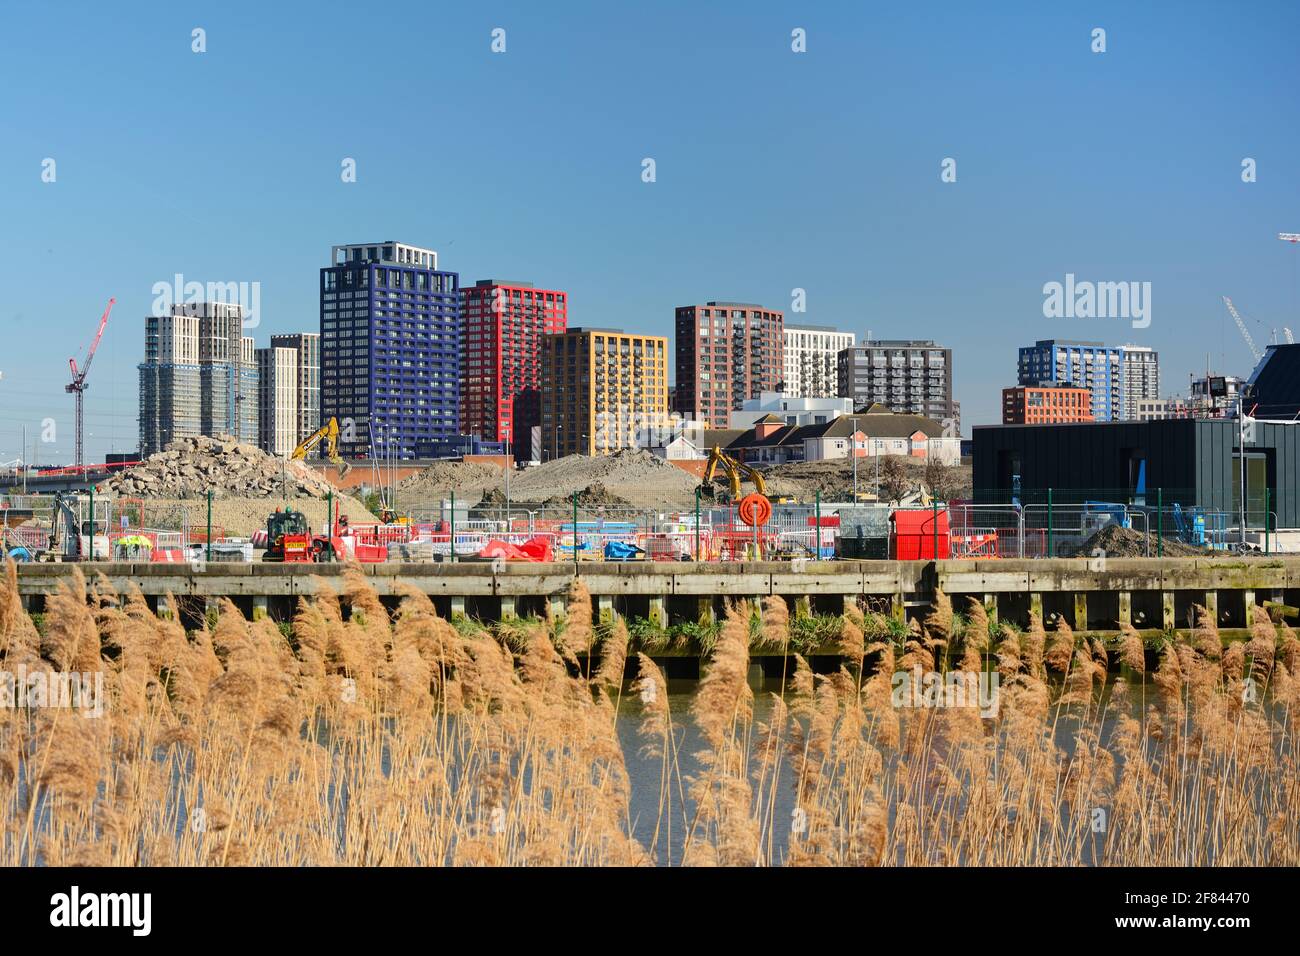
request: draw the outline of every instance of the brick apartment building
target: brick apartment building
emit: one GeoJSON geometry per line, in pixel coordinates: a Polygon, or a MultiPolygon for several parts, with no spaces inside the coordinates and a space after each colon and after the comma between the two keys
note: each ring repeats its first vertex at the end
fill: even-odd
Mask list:
{"type": "Polygon", "coordinates": [[[676,374],[675,411],[688,420],[699,420],[714,428],[726,428],[731,410],[740,408],[745,399],[758,399],[763,392],[776,392],[784,377],[784,313],[750,303],[711,301],[700,305],[679,306],[676,310],[675,370],[676,374]]]}
{"type": "Polygon", "coordinates": [[[1061,386],[1016,386],[1002,389],[1003,410],[1002,424],[1028,424],[1094,421],[1091,390],[1086,388],[1061,386]]]}

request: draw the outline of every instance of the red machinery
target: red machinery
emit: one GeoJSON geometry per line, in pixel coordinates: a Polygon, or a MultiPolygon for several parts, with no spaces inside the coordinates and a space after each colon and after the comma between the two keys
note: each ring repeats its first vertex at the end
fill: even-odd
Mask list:
{"type": "MultiPolygon", "coordinates": [[[[278,509],[268,516],[267,549],[263,556],[264,561],[295,563],[314,563],[336,560],[345,552],[342,540],[337,534],[333,536],[315,535],[309,529],[306,517],[302,512],[289,509],[283,510],[278,509]]],[[[346,525],[346,517],[341,517],[339,521],[346,525]]],[[[339,522],[335,522],[335,531],[339,531],[339,522]]]]}

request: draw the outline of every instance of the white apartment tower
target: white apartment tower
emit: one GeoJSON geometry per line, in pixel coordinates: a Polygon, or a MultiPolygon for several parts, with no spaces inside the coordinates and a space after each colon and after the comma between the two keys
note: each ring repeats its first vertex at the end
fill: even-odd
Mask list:
{"type": "Polygon", "coordinates": [[[298,445],[299,409],[299,352],[294,348],[274,347],[256,349],[259,390],[259,447],[270,454],[288,457],[298,445]]]}
{"type": "Polygon", "coordinates": [[[855,345],[855,335],[851,332],[842,332],[830,327],[806,325],[798,326],[786,324],[784,328],[784,384],[780,391],[787,395],[808,398],[836,398],[838,393],[838,353],[855,345]]]}
{"type": "Polygon", "coordinates": [[[271,348],[288,348],[294,350],[297,357],[297,384],[298,394],[297,403],[298,419],[295,446],[311,435],[322,425],[320,385],[321,377],[321,341],[319,333],[294,333],[271,335],[271,348]]]}
{"type": "Polygon", "coordinates": [[[1123,385],[1121,412],[1119,417],[1123,420],[1139,420],[1140,403],[1158,399],[1160,391],[1158,353],[1149,347],[1124,345],[1119,348],[1122,367],[1121,378],[1123,385]]]}

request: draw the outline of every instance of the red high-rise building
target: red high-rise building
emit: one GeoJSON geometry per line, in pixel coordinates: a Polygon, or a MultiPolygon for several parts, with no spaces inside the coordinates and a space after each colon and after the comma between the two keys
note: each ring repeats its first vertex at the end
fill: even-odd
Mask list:
{"type": "Polygon", "coordinates": [[[460,426],[462,433],[479,435],[485,441],[511,441],[517,450],[511,449],[521,459],[533,455],[531,429],[541,423],[540,389],[543,336],[567,330],[567,293],[555,290],[535,289],[531,283],[488,279],[462,289],[463,332],[461,336],[460,426]]]}
{"type": "Polygon", "coordinates": [[[676,310],[676,374],[674,409],[685,418],[702,421],[714,428],[728,428],[730,411],[740,408],[745,400],[760,397],[761,393],[778,391],[783,378],[784,315],[781,311],[747,303],[711,301],[702,305],[679,306],[676,310]]]}

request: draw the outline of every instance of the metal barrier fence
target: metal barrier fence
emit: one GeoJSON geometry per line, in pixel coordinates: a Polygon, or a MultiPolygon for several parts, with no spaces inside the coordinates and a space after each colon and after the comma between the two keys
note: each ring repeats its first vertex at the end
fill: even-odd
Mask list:
{"type": "MultiPolygon", "coordinates": [[[[877,503],[814,502],[772,504],[770,519],[757,530],[741,521],[736,508],[701,499],[697,507],[651,508],[577,503],[468,507],[461,503],[411,512],[405,524],[356,524],[346,532],[356,543],[422,559],[472,560],[496,541],[519,549],[530,541],[547,543],[554,558],[567,561],[682,560],[720,561],[763,559],[888,557],[893,506],[877,503]]],[[[1197,507],[1186,503],[1186,494],[1159,489],[1127,498],[1102,492],[1038,493],[1020,501],[958,500],[921,506],[947,521],[947,542],[935,553],[973,559],[1095,556],[1093,551],[1113,548],[1114,555],[1151,556],[1237,549],[1243,541],[1264,551],[1278,550],[1276,498],[1267,493],[1247,495],[1245,533],[1231,507],[1197,507]],[[1120,529],[1101,539],[1095,537],[1109,527],[1120,529]]],[[[94,496],[96,555],[109,556],[122,536],[146,535],[158,551],[189,548],[206,540],[206,528],[189,526],[184,508],[140,499],[111,499],[94,496]]],[[[47,495],[0,495],[0,523],[5,553],[19,548],[35,553],[62,550],[73,536],[66,516],[71,513],[79,530],[90,519],[90,496],[65,496],[66,508],[47,495]],[[61,540],[52,540],[51,530],[57,508],[61,540]]],[[[213,527],[213,544],[226,539],[225,528],[213,527]]],[[[84,534],[77,554],[89,552],[84,534]]],[[[1288,535],[1285,544],[1294,548],[1295,535],[1288,535]]]]}

